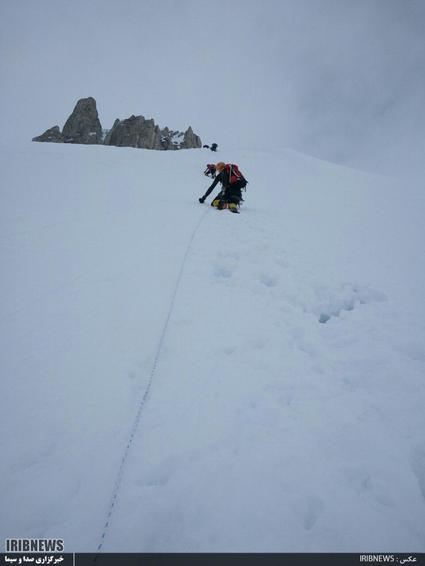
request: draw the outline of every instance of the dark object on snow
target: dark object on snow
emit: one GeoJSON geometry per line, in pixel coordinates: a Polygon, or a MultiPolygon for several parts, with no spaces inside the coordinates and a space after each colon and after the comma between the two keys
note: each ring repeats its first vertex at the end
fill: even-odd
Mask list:
{"type": "Polygon", "coordinates": [[[238,206],[243,200],[241,190],[245,188],[248,182],[239,170],[238,166],[234,164],[226,164],[221,162],[216,165],[218,173],[214,181],[203,196],[199,200],[202,204],[205,200],[212,192],[218,183],[222,183],[222,190],[212,202],[219,201],[221,208],[228,204],[232,203],[238,206]]]}
{"type": "Polygon", "coordinates": [[[211,176],[211,178],[215,178],[216,174],[216,166],[213,164],[207,164],[207,166],[204,172],[204,175],[207,176],[211,176]]]}
{"type": "Polygon", "coordinates": [[[218,145],[215,143],[214,143],[210,146],[206,144],[201,147],[206,148],[207,148],[214,152],[218,150],[217,149],[218,145]]]}

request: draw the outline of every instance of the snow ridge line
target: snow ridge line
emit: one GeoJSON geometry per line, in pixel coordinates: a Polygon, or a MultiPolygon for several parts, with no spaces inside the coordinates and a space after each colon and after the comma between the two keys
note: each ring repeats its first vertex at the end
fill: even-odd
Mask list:
{"type": "Polygon", "coordinates": [[[106,520],[98,547],[97,552],[101,551],[108,531],[111,517],[122,482],[123,472],[132,443],[138,428],[143,408],[149,395],[154,376],[156,372],[165,337],[174,307],[175,302],[184,270],[185,265],[194,239],[201,224],[209,210],[209,206],[206,211],[202,214],[191,235],[182,260],[174,289],[171,298],[169,309],[162,330],[156,351],[147,386],[142,397],[131,429],[129,438],[122,457],[113,490],[110,504],[108,510],[106,520]]]}

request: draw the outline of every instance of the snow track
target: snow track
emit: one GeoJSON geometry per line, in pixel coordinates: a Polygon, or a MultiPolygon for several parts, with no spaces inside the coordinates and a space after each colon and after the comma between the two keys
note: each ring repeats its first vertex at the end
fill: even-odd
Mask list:
{"type": "Polygon", "coordinates": [[[172,294],[168,311],[161,333],[146,388],[141,399],[122,458],[113,490],[111,500],[107,514],[106,520],[97,550],[101,551],[108,531],[113,511],[119,492],[129,451],[131,447],[139,425],[143,409],[148,397],[159,362],[170,319],[173,311],[176,299],[186,262],[190,252],[192,243],[201,224],[206,215],[209,212],[208,207],[202,214],[191,235],[182,260],[174,289],[172,294]]]}

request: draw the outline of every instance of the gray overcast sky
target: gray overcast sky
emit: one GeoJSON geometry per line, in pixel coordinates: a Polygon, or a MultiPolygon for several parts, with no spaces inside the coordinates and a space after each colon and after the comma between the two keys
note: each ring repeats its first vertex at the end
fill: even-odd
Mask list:
{"type": "Polygon", "coordinates": [[[159,125],[183,130],[190,124],[206,143],[214,141],[227,146],[268,148],[272,145],[286,146],[327,159],[375,171],[399,171],[406,167],[421,171],[425,170],[425,0],[37,0],[0,0],[1,138],[29,139],[57,123],[62,127],[79,97],[92,96],[96,98],[102,127],[110,128],[115,118],[138,114],[154,118],[159,125]]]}

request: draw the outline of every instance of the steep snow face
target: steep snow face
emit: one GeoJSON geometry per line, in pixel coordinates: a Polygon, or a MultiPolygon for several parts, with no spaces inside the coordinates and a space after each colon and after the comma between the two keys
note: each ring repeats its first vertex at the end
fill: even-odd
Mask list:
{"type": "Polygon", "coordinates": [[[95,551],[100,542],[113,493],[118,493],[101,550],[154,551],[423,551],[425,547],[425,339],[424,196],[420,190],[285,151],[220,151],[216,159],[237,163],[250,182],[240,216],[216,211],[197,202],[210,182],[201,174],[211,157],[207,151],[161,152],[100,147],[30,144],[2,150],[1,262],[2,335],[1,430],[1,539],[12,536],[64,537],[67,551],[95,551]],[[133,429],[132,442],[120,468],[133,429]]]}

